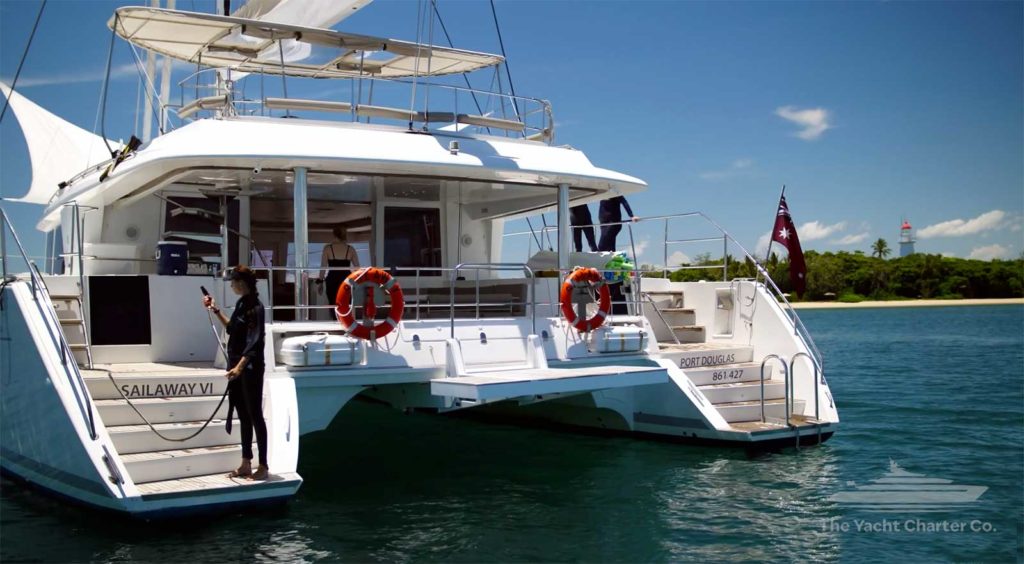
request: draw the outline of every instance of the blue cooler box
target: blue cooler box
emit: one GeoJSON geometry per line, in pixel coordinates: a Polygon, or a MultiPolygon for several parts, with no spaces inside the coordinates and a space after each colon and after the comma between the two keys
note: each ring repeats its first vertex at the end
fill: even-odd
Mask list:
{"type": "Polygon", "coordinates": [[[157,245],[156,257],[157,263],[157,274],[162,275],[185,275],[187,272],[188,254],[188,246],[186,242],[176,241],[159,241],[157,245]]]}

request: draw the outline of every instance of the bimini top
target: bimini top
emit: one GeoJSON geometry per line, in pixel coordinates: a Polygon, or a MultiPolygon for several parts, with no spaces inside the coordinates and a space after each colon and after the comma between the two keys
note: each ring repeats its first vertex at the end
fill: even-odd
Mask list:
{"type": "Polygon", "coordinates": [[[143,7],[123,7],[116,10],[108,25],[117,34],[131,43],[169,57],[210,67],[228,68],[244,72],[323,78],[350,78],[364,76],[387,78],[442,75],[468,72],[500,64],[504,59],[497,55],[299,26],[252,19],[143,7]],[[298,61],[281,60],[279,42],[293,42],[309,48],[310,56],[298,61]]]}

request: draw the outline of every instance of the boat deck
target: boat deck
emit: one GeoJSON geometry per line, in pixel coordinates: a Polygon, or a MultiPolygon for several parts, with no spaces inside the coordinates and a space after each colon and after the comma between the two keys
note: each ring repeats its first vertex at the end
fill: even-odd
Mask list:
{"type": "MultiPolygon", "coordinates": [[[[770,418],[766,422],[757,421],[735,422],[731,423],[731,427],[736,430],[750,432],[752,433],[770,431],[776,431],[789,428],[812,428],[826,422],[820,422],[812,417],[801,415],[790,415],[790,427],[787,427],[785,421],[780,419],[770,418]]],[[[751,402],[749,403],[760,405],[760,402],[751,402]]]]}
{"type": "Polygon", "coordinates": [[[266,481],[255,481],[244,478],[229,478],[227,472],[207,475],[146,483],[137,485],[139,491],[143,496],[183,492],[190,492],[239,487],[251,487],[278,482],[295,481],[302,480],[297,473],[270,474],[266,481]]]}
{"type": "Polygon", "coordinates": [[[92,369],[84,368],[80,370],[84,378],[106,377],[108,371],[116,375],[141,375],[157,377],[164,376],[169,377],[222,375],[227,371],[223,369],[214,367],[211,362],[205,361],[201,362],[166,362],[156,363],[150,362],[132,363],[95,364],[92,369]]]}

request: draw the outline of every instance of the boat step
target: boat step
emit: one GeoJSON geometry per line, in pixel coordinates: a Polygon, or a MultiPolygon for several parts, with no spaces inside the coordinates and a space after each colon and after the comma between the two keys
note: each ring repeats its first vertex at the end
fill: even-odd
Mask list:
{"type": "Polygon", "coordinates": [[[689,308],[673,307],[658,309],[656,314],[654,307],[648,307],[647,310],[651,319],[664,319],[664,324],[670,327],[679,326],[692,326],[696,325],[696,314],[695,310],[689,308]]]}
{"type": "Polygon", "coordinates": [[[644,366],[615,366],[602,365],[571,368],[528,369],[475,374],[467,376],[431,379],[431,393],[436,396],[452,397],[484,402],[539,395],[593,391],[604,389],[663,383],[669,380],[666,369],[660,367],[644,366]]]}
{"type": "MultiPolygon", "coordinates": [[[[180,374],[164,375],[139,373],[115,374],[114,377],[122,392],[130,398],[183,397],[222,395],[227,385],[227,381],[222,370],[192,374],[180,374]]],[[[93,399],[121,399],[122,397],[104,371],[82,371],[88,388],[93,399]]]]}
{"type": "Polygon", "coordinates": [[[677,339],[682,343],[701,343],[706,341],[705,326],[695,325],[678,325],[676,326],[672,326],[671,328],[677,339]]]}
{"type": "MultiPolygon", "coordinates": [[[[732,384],[742,382],[759,382],[761,377],[760,370],[760,364],[752,362],[728,364],[713,366],[704,366],[693,368],[684,368],[685,372],[696,387],[719,384],[732,384]]],[[[771,380],[773,372],[773,364],[769,363],[765,365],[764,376],[766,381],[771,380]]]]}
{"type": "MultiPolygon", "coordinates": [[[[726,421],[731,423],[738,422],[759,421],[761,417],[761,401],[744,401],[739,402],[720,404],[715,406],[726,421]]],[[[766,399],[764,405],[766,418],[783,419],[785,415],[785,401],[781,399],[766,399]]],[[[796,400],[792,412],[799,413],[803,411],[805,403],[803,400],[796,400]]]]}
{"type": "Polygon", "coordinates": [[[62,301],[77,301],[81,299],[81,296],[77,294],[50,294],[49,297],[51,302],[62,301]]]}
{"type": "Polygon", "coordinates": [[[191,492],[205,492],[212,493],[212,490],[221,490],[227,488],[242,488],[272,485],[276,486],[293,485],[296,490],[303,480],[297,473],[271,473],[267,481],[256,481],[240,478],[229,478],[226,472],[138,484],[138,489],[144,500],[148,496],[155,496],[191,492]]]}
{"type": "Polygon", "coordinates": [[[644,292],[656,303],[668,300],[668,307],[673,308],[680,308],[684,307],[684,294],[682,290],[662,290],[658,291],[654,291],[644,292]]]}
{"type": "MultiPolygon", "coordinates": [[[[213,412],[220,400],[221,396],[204,396],[200,397],[146,398],[132,399],[132,403],[152,424],[186,421],[205,421],[213,412]]],[[[93,401],[105,426],[139,425],[145,423],[124,399],[103,399],[93,401]]],[[[227,399],[214,416],[220,420],[227,417],[227,399]]]]}
{"type": "MultiPolygon", "coordinates": [[[[761,382],[752,382],[716,384],[697,387],[711,403],[716,405],[729,403],[760,400],[761,394],[761,382]]],[[[765,381],[764,386],[764,394],[766,399],[780,399],[785,397],[785,387],[783,381],[765,381]]]]}
{"type": "Polygon", "coordinates": [[[80,318],[66,317],[58,317],[59,323],[62,325],[80,325],[85,322],[80,318]]]}
{"type": "Polygon", "coordinates": [[[740,363],[750,363],[753,358],[753,348],[748,346],[711,343],[685,343],[681,344],[661,344],[661,353],[663,357],[674,360],[678,366],[689,373],[691,369],[703,367],[716,367],[740,363]]]}
{"type": "Polygon", "coordinates": [[[241,445],[229,445],[129,454],[122,455],[121,459],[133,481],[137,484],[229,472],[239,464],[241,459],[241,445]]]}
{"type": "MultiPolygon", "coordinates": [[[[184,442],[174,442],[168,441],[155,434],[147,425],[108,426],[108,432],[118,453],[122,455],[158,451],[164,449],[188,449],[202,447],[228,445],[237,442],[239,424],[237,418],[234,423],[234,438],[225,431],[225,419],[214,419],[203,431],[196,436],[184,442]]],[[[186,421],[184,422],[154,424],[154,426],[163,436],[174,439],[180,439],[191,435],[201,428],[205,421],[186,421]]]]}

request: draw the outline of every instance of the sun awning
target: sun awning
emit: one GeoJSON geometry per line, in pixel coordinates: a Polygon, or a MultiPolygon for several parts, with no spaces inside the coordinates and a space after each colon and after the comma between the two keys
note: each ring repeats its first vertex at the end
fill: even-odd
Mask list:
{"type": "Polygon", "coordinates": [[[169,57],[210,67],[229,68],[245,72],[324,78],[350,78],[362,76],[389,78],[442,75],[467,72],[503,63],[502,56],[402,41],[252,19],[143,7],[123,7],[118,9],[107,25],[130,43],[169,57]],[[276,45],[285,39],[310,46],[311,56],[299,61],[281,61],[276,45]]]}

